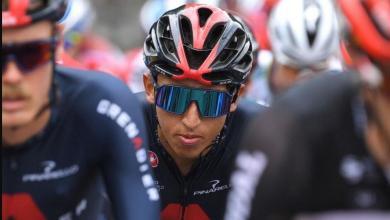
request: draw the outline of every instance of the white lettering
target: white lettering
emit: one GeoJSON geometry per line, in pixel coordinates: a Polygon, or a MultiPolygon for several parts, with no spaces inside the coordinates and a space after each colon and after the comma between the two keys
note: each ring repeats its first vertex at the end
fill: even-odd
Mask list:
{"type": "Polygon", "coordinates": [[[142,172],[146,172],[148,170],[149,166],[146,164],[142,164],[144,165],[141,165],[139,169],[141,173],[142,172]]]}
{"type": "Polygon", "coordinates": [[[107,111],[109,106],[110,106],[110,102],[107,100],[104,99],[100,101],[97,107],[97,112],[101,114],[106,114],[107,111]]]}
{"type": "Polygon", "coordinates": [[[133,138],[139,134],[139,130],[137,128],[135,123],[131,122],[125,129],[125,133],[126,132],[128,137],[131,138],[133,138]]]}
{"type": "Polygon", "coordinates": [[[138,162],[141,163],[145,162],[147,159],[147,155],[145,149],[141,149],[136,152],[136,157],[138,162]]]}
{"type": "Polygon", "coordinates": [[[84,211],[86,209],[87,205],[87,201],[88,200],[84,199],[83,200],[82,199],[76,208],[76,215],[79,216],[81,215],[82,211],[84,211]]]}
{"type": "Polygon", "coordinates": [[[158,201],[159,199],[159,194],[157,189],[153,187],[153,188],[148,189],[147,192],[148,195],[150,200],[153,201],[158,201]]]}
{"type": "Polygon", "coordinates": [[[145,187],[149,187],[154,186],[154,184],[152,176],[150,174],[146,174],[142,176],[142,181],[145,187]]]}
{"type": "Polygon", "coordinates": [[[28,182],[45,181],[53,179],[57,179],[66,177],[74,174],[78,172],[79,171],[79,167],[78,165],[74,165],[70,167],[65,169],[50,172],[46,172],[37,174],[29,174],[23,175],[22,180],[24,182],[28,182]]]}
{"type": "Polygon", "coordinates": [[[249,212],[251,208],[251,201],[255,191],[258,182],[265,168],[267,163],[267,159],[265,155],[261,152],[255,152],[251,153],[247,152],[244,152],[239,154],[236,160],[237,170],[232,174],[231,181],[232,185],[232,189],[228,195],[227,211],[225,216],[225,220],[230,220],[247,219],[249,212]]]}
{"type": "Polygon", "coordinates": [[[125,112],[122,112],[118,117],[116,121],[117,121],[118,125],[123,128],[129,123],[131,119],[129,115],[125,112]]]}
{"type": "Polygon", "coordinates": [[[118,116],[121,111],[121,109],[117,104],[113,103],[112,103],[108,110],[107,115],[113,119],[113,120],[118,116]]]}
{"type": "Polygon", "coordinates": [[[45,161],[41,163],[45,166],[44,170],[44,173],[49,173],[55,168],[56,164],[54,161],[45,161]]]}
{"type": "Polygon", "coordinates": [[[72,215],[69,211],[68,213],[66,213],[58,218],[60,219],[58,220],[72,220],[72,215]]]}

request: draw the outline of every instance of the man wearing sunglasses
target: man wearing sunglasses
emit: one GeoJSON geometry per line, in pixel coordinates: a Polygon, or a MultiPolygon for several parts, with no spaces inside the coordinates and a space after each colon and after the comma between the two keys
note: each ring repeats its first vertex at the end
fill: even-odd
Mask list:
{"type": "Polygon", "coordinates": [[[242,89],[242,85],[248,76],[253,60],[252,44],[242,23],[232,15],[214,6],[197,4],[187,4],[165,13],[153,24],[144,43],[144,60],[150,72],[143,77],[146,94],[145,116],[148,122],[149,138],[151,146],[150,157],[162,201],[161,219],[166,220],[194,219],[205,220],[222,218],[226,195],[229,189],[229,171],[237,148],[238,141],[242,134],[242,127],[250,120],[250,116],[262,108],[255,103],[237,103],[242,89]]]}
{"type": "Polygon", "coordinates": [[[68,1],[60,0],[3,0],[2,5],[2,166],[2,219],[16,219],[20,220],[35,219],[101,219],[104,185],[112,204],[113,214],[118,219],[157,219],[159,212],[158,205],[159,195],[154,185],[147,157],[145,132],[141,112],[136,98],[122,82],[106,74],[66,68],[55,64],[55,55],[59,48],[58,29],[56,22],[63,15],[68,1]]]}
{"type": "Polygon", "coordinates": [[[350,56],[351,70],[341,72],[333,72],[316,77],[293,88],[278,100],[263,114],[259,114],[247,128],[247,133],[243,140],[241,149],[236,161],[236,169],[232,175],[232,190],[228,200],[227,212],[225,220],[262,219],[293,219],[298,215],[297,219],[362,219],[379,220],[390,219],[390,25],[390,0],[337,0],[345,23],[347,50],[350,56]]]}

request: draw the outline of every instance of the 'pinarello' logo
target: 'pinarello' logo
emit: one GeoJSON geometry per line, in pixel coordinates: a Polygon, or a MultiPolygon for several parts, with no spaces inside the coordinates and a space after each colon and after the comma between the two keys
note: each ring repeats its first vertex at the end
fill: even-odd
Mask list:
{"type": "Polygon", "coordinates": [[[158,165],[159,164],[159,160],[156,154],[157,153],[152,152],[154,151],[149,151],[149,155],[150,163],[153,168],[156,168],[158,165]]]}

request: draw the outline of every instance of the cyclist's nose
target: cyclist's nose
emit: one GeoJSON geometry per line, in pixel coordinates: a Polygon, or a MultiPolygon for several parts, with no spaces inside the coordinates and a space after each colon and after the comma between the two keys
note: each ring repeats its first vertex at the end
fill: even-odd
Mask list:
{"type": "Polygon", "coordinates": [[[201,117],[199,113],[198,108],[195,102],[192,102],[186,111],[183,116],[182,121],[185,126],[190,129],[194,129],[199,125],[201,121],[201,117]]]}
{"type": "Polygon", "coordinates": [[[23,77],[21,70],[19,69],[14,61],[10,61],[6,63],[2,73],[2,82],[5,83],[12,84],[19,83],[23,77]]]}

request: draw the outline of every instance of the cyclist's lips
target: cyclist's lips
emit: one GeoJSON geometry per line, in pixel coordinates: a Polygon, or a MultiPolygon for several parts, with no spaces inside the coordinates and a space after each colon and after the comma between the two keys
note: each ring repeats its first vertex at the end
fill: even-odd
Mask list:
{"type": "Polygon", "coordinates": [[[2,97],[2,110],[4,111],[11,112],[16,111],[22,109],[25,105],[27,101],[27,98],[25,97],[20,96],[18,97],[2,97]]]}
{"type": "Polygon", "coordinates": [[[202,137],[198,135],[190,134],[179,134],[178,136],[180,141],[182,145],[188,146],[192,146],[196,145],[201,141],[202,137]]]}

